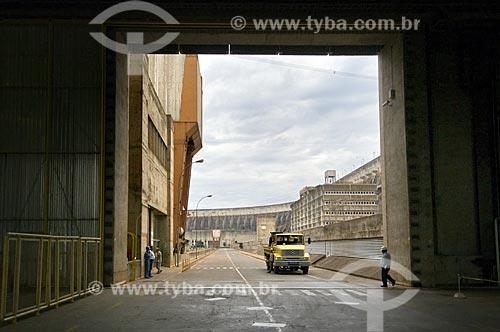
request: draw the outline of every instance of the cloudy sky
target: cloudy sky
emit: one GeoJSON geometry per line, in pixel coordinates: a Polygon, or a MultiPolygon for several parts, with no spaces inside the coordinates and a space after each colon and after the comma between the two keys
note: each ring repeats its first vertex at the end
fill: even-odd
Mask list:
{"type": "Polygon", "coordinates": [[[203,158],[205,163],[193,165],[189,208],[194,210],[199,199],[210,194],[214,195],[200,203],[199,209],[264,205],[294,201],[298,199],[300,189],[305,186],[323,183],[324,171],[328,169],[336,169],[339,178],[380,154],[378,104],[377,57],[291,56],[259,56],[203,55],[199,58],[203,82],[203,148],[193,159],[203,158]]]}

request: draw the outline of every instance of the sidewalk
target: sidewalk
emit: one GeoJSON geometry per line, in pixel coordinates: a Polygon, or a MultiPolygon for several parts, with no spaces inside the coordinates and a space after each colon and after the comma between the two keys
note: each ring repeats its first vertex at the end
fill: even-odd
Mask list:
{"type": "MultiPolygon", "coordinates": [[[[171,280],[176,278],[179,274],[183,273],[182,268],[182,261],[179,266],[167,267],[162,267],[162,272],[158,274],[156,267],[153,267],[152,272],[152,278],[147,279],[143,277],[139,278],[134,281],[127,283],[134,284],[140,282],[163,282],[171,280]]],[[[203,256],[199,256],[197,259],[193,259],[190,264],[190,268],[202,261],[204,259],[210,256],[218,250],[214,250],[213,252],[207,255],[203,256]]],[[[185,270],[189,272],[189,269],[185,270]]]]}

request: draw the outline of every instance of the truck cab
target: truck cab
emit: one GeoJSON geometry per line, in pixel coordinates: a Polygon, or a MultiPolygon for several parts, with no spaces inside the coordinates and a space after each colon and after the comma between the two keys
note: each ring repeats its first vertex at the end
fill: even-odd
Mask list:
{"type": "Polygon", "coordinates": [[[304,234],[295,232],[271,232],[270,234],[268,246],[264,247],[264,253],[268,272],[274,271],[276,275],[282,270],[287,270],[296,271],[301,269],[305,275],[308,273],[311,264],[309,255],[305,250],[304,234]]]}

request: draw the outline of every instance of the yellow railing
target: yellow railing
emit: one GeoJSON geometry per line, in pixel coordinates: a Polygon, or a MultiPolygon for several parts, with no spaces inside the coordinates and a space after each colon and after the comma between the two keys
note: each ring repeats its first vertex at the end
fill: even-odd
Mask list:
{"type": "Polygon", "coordinates": [[[192,251],[187,253],[186,254],[185,258],[182,259],[181,266],[182,267],[181,271],[183,272],[191,268],[192,263],[197,260],[206,256],[207,256],[215,251],[215,249],[204,249],[206,250],[201,250],[196,252],[192,251]]]}
{"type": "Polygon", "coordinates": [[[183,259],[182,262],[182,272],[186,271],[186,270],[190,269],[191,265],[191,258],[186,258],[188,259],[183,259]]]}
{"type": "Polygon", "coordinates": [[[128,266],[129,274],[128,281],[135,281],[136,279],[137,267],[137,263],[138,261],[140,265],[140,261],[137,260],[137,238],[136,234],[132,232],[128,232],[126,237],[130,237],[131,241],[131,259],[128,263],[129,267],[128,266]]]}
{"type": "Polygon", "coordinates": [[[43,309],[55,306],[66,301],[72,301],[76,298],[87,294],[90,290],[89,285],[100,280],[102,265],[100,249],[101,238],[66,236],[56,236],[36,234],[16,233],[8,233],[4,236],[0,307],[0,321],[15,320],[19,317],[33,313],[38,313],[43,309]]]}

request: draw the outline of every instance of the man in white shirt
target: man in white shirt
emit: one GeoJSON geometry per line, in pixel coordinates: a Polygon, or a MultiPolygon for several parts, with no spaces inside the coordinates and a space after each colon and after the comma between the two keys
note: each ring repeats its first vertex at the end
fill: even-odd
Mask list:
{"type": "Polygon", "coordinates": [[[154,248],[153,246],[150,246],[151,250],[150,257],[149,272],[149,276],[152,277],[152,269],[154,265],[155,261],[155,257],[154,248]]]}
{"type": "Polygon", "coordinates": [[[396,282],[389,274],[391,263],[391,257],[389,253],[388,255],[387,249],[384,245],[381,249],[382,255],[380,262],[381,272],[382,283],[381,287],[387,287],[387,281],[388,279],[391,283],[393,287],[394,286],[396,282]]]}

